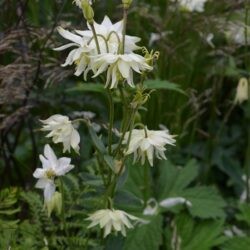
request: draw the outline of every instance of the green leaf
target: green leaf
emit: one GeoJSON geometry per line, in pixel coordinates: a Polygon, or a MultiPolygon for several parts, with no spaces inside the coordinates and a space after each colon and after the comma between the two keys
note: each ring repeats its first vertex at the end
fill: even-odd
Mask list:
{"type": "Polygon", "coordinates": [[[100,152],[98,153],[106,153],[106,150],[104,145],[102,141],[97,135],[95,131],[92,126],[88,125],[89,132],[93,143],[94,143],[95,148],[100,152]]]}
{"type": "Polygon", "coordinates": [[[188,188],[180,195],[190,201],[192,205],[189,209],[190,213],[194,216],[196,216],[202,218],[224,218],[225,214],[223,210],[225,203],[224,201],[218,193],[216,189],[212,187],[195,187],[191,188],[188,188]]]}
{"type": "Polygon", "coordinates": [[[220,249],[225,250],[245,250],[249,249],[250,243],[250,237],[235,237],[230,239],[223,245],[224,246],[220,249]]]}
{"type": "Polygon", "coordinates": [[[148,89],[161,89],[172,90],[180,93],[186,95],[185,91],[182,90],[179,85],[165,80],[161,80],[158,79],[154,80],[148,80],[144,82],[144,86],[148,89]]]}
{"type": "Polygon", "coordinates": [[[182,213],[181,215],[177,216],[175,223],[177,235],[181,241],[180,242],[180,249],[185,250],[209,250],[213,247],[218,245],[222,243],[226,238],[222,236],[223,230],[223,220],[213,221],[206,221],[198,222],[194,221],[191,217],[186,214],[182,213]]]}
{"type": "Polygon", "coordinates": [[[115,167],[114,164],[115,166],[113,158],[109,155],[104,155],[104,157],[103,157],[106,164],[114,173],[115,171],[115,167]]]}
{"type": "Polygon", "coordinates": [[[87,83],[83,83],[79,84],[75,87],[67,89],[66,91],[69,92],[93,92],[102,93],[106,93],[105,89],[103,84],[87,83]]]}
{"type": "Polygon", "coordinates": [[[185,188],[197,177],[198,173],[198,166],[196,161],[194,160],[190,160],[184,168],[174,166],[170,161],[162,161],[159,166],[160,172],[160,176],[158,181],[159,185],[158,188],[159,200],[164,199],[171,196],[178,196],[184,188],[185,188]]]}
{"type": "Polygon", "coordinates": [[[125,244],[123,250],[139,250],[137,249],[144,250],[158,250],[162,242],[162,223],[163,219],[162,216],[156,216],[152,218],[152,219],[149,224],[135,226],[137,227],[130,231],[129,232],[127,237],[125,240],[125,244]]]}
{"type": "Polygon", "coordinates": [[[239,208],[241,213],[237,215],[236,214],[236,218],[240,221],[243,221],[250,225],[250,205],[246,203],[243,203],[239,205],[239,208]]]}

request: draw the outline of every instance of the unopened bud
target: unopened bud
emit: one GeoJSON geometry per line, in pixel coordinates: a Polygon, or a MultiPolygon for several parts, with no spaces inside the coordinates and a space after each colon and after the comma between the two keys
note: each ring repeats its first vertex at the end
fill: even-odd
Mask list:
{"type": "Polygon", "coordinates": [[[235,101],[234,99],[235,104],[240,104],[246,100],[248,100],[248,80],[245,78],[241,78],[239,81],[236,92],[235,101]]]}
{"type": "Polygon", "coordinates": [[[123,174],[125,170],[125,168],[124,163],[120,160],[115,160],[114,163],[114,172],[117,174],[123,174]]]}
{"type": "Polygon", "coordinates": [[[133,0],[122,0],[123,7],[126,9],[128,9],[130,6],[133,0]]]}
{"type": "Polygon", "coordinates": [[[62,197],[61,193],[57,192],[55,192],[53,196],[49,201],[45,203],[45,204],[47,208],[49,218],[50,217],[53,210],[55,210],[58,215],[62,214],[61,213],[62,207],[62,197]]]}
{"type": "Polygon", "coordinates": [[[94,11],[89,1],[87,0],[82,0],[82,2],[81,3],[84,17],[90,24],[94,22],[94,11]]]}

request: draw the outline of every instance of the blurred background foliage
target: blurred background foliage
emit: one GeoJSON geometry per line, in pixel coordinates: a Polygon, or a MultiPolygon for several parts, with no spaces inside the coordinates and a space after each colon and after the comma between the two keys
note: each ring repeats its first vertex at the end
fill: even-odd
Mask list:
{"type": "MultiPolygon", "coordinates": [[[[244,245],[239,248],[239,244],[248,244],[250,240],[246,236],[249,231],[249,205],[240,205],[240,196],[246,190],[245,167],[249,167],[250,148],[249,105],[234,105],[235,92],[238,81],[242,77],[249,78],[250,67],[249,46],[240,41],[239,37],[244,37],[245,28],[244,23],[250,24],[250,18],[246,18],[246,7],[250,8],[248,1],[238,0],[211,0],[206,3],[205,13],[182,11],[174,1],[166,0],[135,0],[129,12],[128,34],[142,37],[141,45],[161,52],[156,69],[149,79],[157,79],[148,83],[157,87],[157,91],[153,92],[145,110],[137,117],[152,129],[159,129],[158,125],[166,126],[172,133],[177,135],[177,146],[168,153],[169,160],[177,166],[185,166],[191,159],[196,158],[197,172],[191,180],[192,186],[197,188],[206,185],[212,186],[218,191],[206,190],[206,199],[210,198],[210,194],[217,199],[217,191],[226,202],[218,198],[222,207],[226,207],[226,220],[220,210],[215,217],[221,217],[220,221],[202,221],[199,217],[203,212],[191,212],[197,219],[196,225],[191,219],[190,229],[186,228],[184,222],[190,220],[186,213],[181,213],[172,226],[178,225],[184,235],[183,250],[210,249],[224,241],[220,235],[222,230],[237,223],[245,229],[244,237],[246,241],[242,242],[238,235],[222,246],[226,250],[236,249],[245,250],[244,245]],[[189,245],[188,230],[193,231],[193,235],[199,235],[200,228],[204,228],[203,239],[214,230],[210,241],[202,248],[198,240],[189,245]]],[[[104,127],[108,119],[108,109],[107,98],[98,88],[84,87],[82,79],[73,76],[73,68],[60,68],[66,54],[58,53],[51,50],[63,42],[56,32],[57,25],[70,29],[86,29],[85,22],[79,9],[72,5],[72,1],[60,0],[0,0],[0,155],[0,187],[4,192],[3,197],[12,197],[8,206],[12,212],[5,216],[12,219],[7,221],[15,228],[18,224],[20,219],[27,218],[27,213],[20,213],[20,207],[15,199],[21,200],[24,207],[31,203],[29,199],[38,199],[33,192],[25,198],[24,191],[33,189],[34,183],[32,173],[39,163],[38,156],[46,140],[43,133],[39,131],[40,125],[39,120],[57,113],[68,114],[72,117],[78,116],[76,112],[91,111],[96,114],[94,121],[104,127]]],[[[96,22],[102,21],[105,12],[114,21],[118,21],[121,17],[120,1],[108,0],[95,0],[96,22]]],[[[75,156],[75,163],[79,172],[91,166],[92,149],[87,132],[83,128],[81,156],[75,156]]],[[[164,236],[159,244],[146,249],[157,249],[160,244],[167,249],[173,249],[167,245],[170,232],[166,229],[160,233],[164,236]]],[[[133,180],[129,180],[124,187],[137,195],[139,190],[133,190],[133,180]]],[[[125,245],[125,249],[138,249],[131,238],[125,245]]],[[[115,123],[119,124],[119,95],[117,94],[116,112],[118,117],[115,123]]],[[[155,228],[160,227],[162,218],[155,217],[155,228]]],[[[47,225],[47,232],[57,232],[53,225],[47,225]]],[[[42,224],[50,223],[43,220],[37,227],[37,231],[41,230],[42,224]]],[[[110,239],[107,244],[117,244],[117,239],[110,239]]],[[[154,170],[153,175],[157,180],[159,173],[154,170]]],[[[23,232],[18,238],[23,240],[26,236],[23,232]]],[[[203,209],[210,209],[209,202],[203,209]]],[[[25,220],[21,227],[28,227],[25,220]]],[[[38,242],[35,249],[42,249],[38,242]]],[[[2,216],[0,202],[0,224],[2,216]]],[[[30,244],[26,237],[26,248],[30,244]]],[[[167,172],[169,167],[164,162],[167,172]]],[[[157,185],[164,185],[158,180],[157,185]]],[[[34,215],[35,219],[42,215],[34,215]]],[[[80,225],[74,225],[79,229],[80,225]]]]}

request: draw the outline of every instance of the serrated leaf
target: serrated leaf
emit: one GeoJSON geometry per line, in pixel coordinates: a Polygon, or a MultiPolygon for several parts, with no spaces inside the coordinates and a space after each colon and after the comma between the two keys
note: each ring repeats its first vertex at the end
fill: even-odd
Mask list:
{"type": "Polygon", "coordinates": [[[148,80],[144,82],[144,86],[148,89],[163,89],[175,91],[180,93],[186,95],[185,91],[182,90],[178,84],[173,83],[166,80],[161,80],[157,79],[155,80],[148,80]]]}
{"type": "Polygon", "coordinates": [[[250,243],[250,237],[235,237],[230,239],[223,245],[222,250],[245,250],[249,249],[250,243]]]}
{"type": "Polygon", "coordinates": [[[188,188],[180,195],[190,201],[192,204],[192,206],[188,208],[191,214],[194,216],[202,218],[221,218],[225,217],[225,214],[223,210],[225,203],[224,201],[218,193],[216,189],[212,187],[195,187],[191,188],[188,188]]]}
{"type": "Polygon", "coordinates": [[[241,204],[240,203],[239,208],[241,213],[236,215],[236,217],[239,221],[243,221],[250,225],[250,205],[245,203],[241,204]]]}
{"type": "Polygon", "coordinates": [[[139,225],[135,228],[130,231],[129,232],[126,239],[125,238],[125,242],[123,250],[139,250],[137,249],[144,250],[158,250],[160,245],[162,241],[162,221],[163,219],[161,215],[153,217],[150,223],[143,225],[139,225]]]}
{"type": "Polygon", "coordinates": [[[206,221],[196,222],[188,215],[183,213],[177,217],[175,223],[177,235],[180,240],[180,249],[185,250],[209,250],[213,247],[221,244],[226,239],[222,237],[223,231],[223,220],[213,221],[206,221]]]}
{"type": "Polygon", "coordinates": [[[171,196],[175,197],[176,196],[180,196],[181,191],[185,188],[195,179],[198,174],[198,169],[197,162],[194,160],[190,160],[185,167],[181,168],[179,168],[175,166],[169,161],[165,161],[161,162],[159,166],[160,172],[160,176],[158,181],[159,185],[158,188],[159,200],[161,200],[171,196]]]}

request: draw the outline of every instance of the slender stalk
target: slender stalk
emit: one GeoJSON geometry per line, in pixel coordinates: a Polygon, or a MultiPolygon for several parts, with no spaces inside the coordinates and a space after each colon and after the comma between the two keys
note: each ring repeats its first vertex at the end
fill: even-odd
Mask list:
{"type": "Polygon", "coordinates": [[[123,10],[123,23],[122,38],[122,51],[121,51],[123,55],[125,52],[125,37],[126,33],[127,19],[128,10],[125,8],[123,10]]]}
{"type": "Polygon", "coordinates": [[[90,26],[93,34],[97,49],[98,54],[100,54],[101,53],[99,44],[96,32],[95,28],[93,23],[89,23],[90,26]]]}
{"type": "Polygon", "coordinates": [[[63,184],[62,177],[59,178],[60,186],[60,191],[62,195],[62,207],[61,218],[63,226],[63,230],[64,229],[67,236],[68,236],[68,233],[66,227],[65,212],[65,196],[63,184]]]}
{"type": "Polygon", "coordinates": [[[131,124],[133,123],[134,119],[137,109],[138,108],[134,109],[133,108],[131,115],[130,114],[130,119],[128,120],[126,125],[124,127],[124,131],[123,129],[122,135],[120,139],[117,147],[114,153],[114,158],[117,155],[120,150],[122,143],[123,140],[127,131],[130,127],[131,124]]]}
{"type": "MultiPolygon", "coordinates": [[[[250,200],[250,160],[250,128],[249,124],[250,118],[247,114],[247,122],[248,126],[247,130],[248,136],[248,142],[245,159],[245,163],[246,181],[246,199],[249,204],[250,200]]],[[[246,53],[245,53],[247,56],[248,47],[248,17],[249,11],[248,6],[248,2],[249,1],[245,0],[245,28],[244,32],[245,44],[245,49],[246,53]]],[[[247,110],[250,110],[250,102],[248,99],[247,107],[248,105],[247,110]]],[[[245,66],[247,69],[247,57],[246,55],[245,58],[245,66]]]]}
{"type": "Polygon", "coordinates": [[[112,93],[110,89],[108,89],[109,108],[109,120],[108,137],[108,147],[109,153],[111,156],[112,152],[112,135],[114,119],[114,104],[112,96],[112,93]]]}

